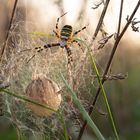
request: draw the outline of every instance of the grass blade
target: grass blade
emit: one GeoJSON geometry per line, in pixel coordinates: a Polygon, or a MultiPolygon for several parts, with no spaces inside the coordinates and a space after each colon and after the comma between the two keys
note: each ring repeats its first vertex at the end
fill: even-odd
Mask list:
{"type": "Polygon", "coordinates": [[[90,57],[93,70],[96,74],[98,81],[99,84],[101,88],[103,96],[103,98],[105,102],[106,106],[109,116],[110,120],[111,120],[111,124],[113,128],[114,133],[116,138],[116,140],[119,140],[119,138],[115,124],[111,110],[107,99],[106,93],[101,80],[100,77],[99,71],[98,70],[93,56],[91,51],[90,50],[90,46],[89,46],[83,41],[79,39],[77,40],[81,42],[86,46],[86,47],[88,50],[89,55],[90,57]]]}
{"type": "Polygon", "coordinates": [[[87,122],[87,123],[91,128],[92,130],[95,134],[99,140],[105,140],[105,139],[95,124],[86,111],[80,101],[77,97],[76,94],[72,89],[64,78],[62,74],[61,75],[62,79],[64,82],[67,88],[71,94],[74,102],[78,108],[83,117],[87,122]]]}

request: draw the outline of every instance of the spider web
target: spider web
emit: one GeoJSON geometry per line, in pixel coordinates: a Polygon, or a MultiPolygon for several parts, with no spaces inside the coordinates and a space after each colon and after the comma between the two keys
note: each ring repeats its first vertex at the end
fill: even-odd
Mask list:
{"type": "MultiPolygon", "coordinates": [[[[60,71],[67,80],[72,77],[68,77],[67,56],[66,50],[59,47],[54,47],[50,49],[44,50],[40,52],[36,52],[35,47],[42,46],[47,43],[58,42],[53,36],[44,36],[33,34],[28,33],[35,33],[34,28],[30,28],[29,30],[24,30],[24,21],[22,25],[18,22],[12,25],[14,26],[10,34],[9,42],[2,65],[1,73],[3,73],[7,78],[11,85],[9,89],[11,91],[17,93],[21,95],[25,95],[25,90],[27,86],[35,75],[41,74],[45,75],[49,78],[56,82],[61,88],[65,87],[60,76],[60,71]],[[35,57],[28,62],[29,59],[35,55],[35,57]],[[11,48],[11,43],[14,45],[11,48]]],[[[5,96],[5,113],[12,122],[17,126],[19,130],[21,130],[23,135],[27,137],[33,137],[37,139],[47,136],[53,137],[55,139],[62,136],[61,132],[63,131],[59,122],[57,114],[54,115],[49,118],[41,118],[36,116],[29,111],[26,107],[25,103],[19,100],[9,96],[5,96]]],[[[94,82],[93,77],[93,73],[90,67],[90,63],[87,55],[85,58],[85,54],[82,51],[78,46],[79,45],[71,44],[71,49],[73,57],[73,65],[70,70],[72,74],[73,87],[77,94],[78,98],[82,101],[84,106],[87,107],[88,105],[88,101],[92,94],[92,91],[90,87],[92,82],[94,82]],[[86,97],[83,93],[87,93],[86,97]]],[[[79,128],[80,125],[78,123],[80,119],[78,116],[77,119],[72,117],[76,115],[79,116],[78,110],[76,110],[72,105],[71,108],[65,100],[68,94],[64,88],[63,94],[64,102],[62,103],[61,108],[66,114],[65,118],[66,122],[71,122],[72,118],[73,118],[73,123],[79,125],[74,125],[79,128]]]]}

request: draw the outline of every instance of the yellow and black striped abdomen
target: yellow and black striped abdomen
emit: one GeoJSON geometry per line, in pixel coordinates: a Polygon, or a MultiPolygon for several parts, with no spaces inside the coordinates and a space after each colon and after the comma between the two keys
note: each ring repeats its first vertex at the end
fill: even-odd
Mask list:
{"type": "Polygon", "coordinates": [[[67,40],[66,41],[71,37],[72,33],[72,26],[68,25],[65,25],[62,29],[60,34],[60,38],[63,40],[67,40]]]}

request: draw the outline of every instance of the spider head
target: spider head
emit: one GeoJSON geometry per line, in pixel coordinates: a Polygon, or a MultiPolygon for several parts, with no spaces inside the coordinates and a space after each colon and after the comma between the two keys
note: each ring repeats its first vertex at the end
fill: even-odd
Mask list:
{"type": "Polygon", "coordinates": [[[67,41],[63,39],[61,40],[60,41],[60,47],[63,48],[67,45],[67,41]]]}

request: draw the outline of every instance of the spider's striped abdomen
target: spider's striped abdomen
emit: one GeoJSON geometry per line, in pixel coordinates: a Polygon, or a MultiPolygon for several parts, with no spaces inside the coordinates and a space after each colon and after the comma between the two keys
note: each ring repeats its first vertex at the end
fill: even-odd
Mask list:
{"type": "Polygon", "coordinates": [[[61,40],[65,40],[66,41],[71,37],[72,33],[72,26],[68,25],[65,25],[62,29],[60,35],[61,40]]]}

